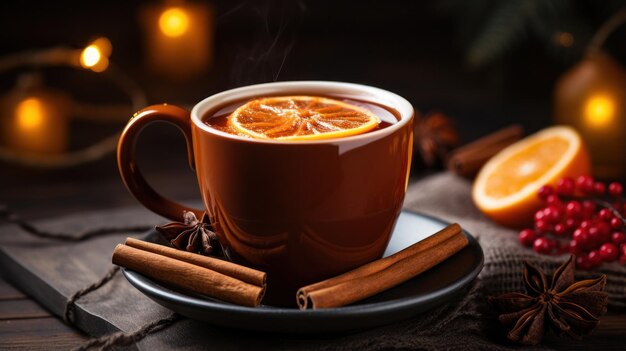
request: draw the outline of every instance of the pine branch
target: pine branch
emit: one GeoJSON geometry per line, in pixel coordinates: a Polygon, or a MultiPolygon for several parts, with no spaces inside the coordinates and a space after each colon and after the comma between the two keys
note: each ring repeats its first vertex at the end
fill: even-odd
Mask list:
{"type": "Polygon", "coordinates": [[[468,51],[467,58],[468,64],[472,67],[480,67],[495,60],[496,59],[502,57],[504,53],[519,45],[527,35],[529,20],[535,15],[538,4],[547,0],[511,0],[507,1],[503,1],[501,6],[495,11],[483,29],[478,36],[473,42],[468,51]]]}
{"type": "Polygon", "coordinates": [[[626,8],[626,0],[503,0],[483,0],[476,2],[469,2],[461,0],[442,0],[438,8],[458,18],[459,41],[467,43],[466,60],[469,66],[475,68],[484,66],[502,57],[509,52],[516,49],[530,37],[544,45],[547,52],[557,60],[570,61],[580,58],[596,28],[595,19],[600,18],[609,18],[621,8],[626,8]],[[568,44],[568,37],[559,38],[560,33],[570,33],[572,42],[568,44]]]}

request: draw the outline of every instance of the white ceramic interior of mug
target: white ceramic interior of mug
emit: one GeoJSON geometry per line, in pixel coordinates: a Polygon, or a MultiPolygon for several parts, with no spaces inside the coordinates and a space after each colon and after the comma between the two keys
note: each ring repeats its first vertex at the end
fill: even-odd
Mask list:
{"type": "Polygon", "coordinates": [[[308,141],[286,141],[253,139],[257,143],[272,143],[285,144],[310,143],[335,144],[344,141],[354,141],[358,139],[376,139],[393,133],[408,123],[414,115],[414,110],[411,104],[401,96],[385,90],[365,85],[349,83],[324,81],[290,81],[286,82],[276,82],[247,86],[225,91],[211,96],[196,104],[191,112],[191,118],[193,123],[202,130],[225,137],[239,140],[252,141],[251,139],[227,133],[210,127],[202,121],[202,116],[217,107],[254,97],[284,95],[305,91],[310,95],[333,96],[339,96],[376,103],[397,110],[400,116],[400,120],[389,127],[373,132],[343,138],[308,141]]]}

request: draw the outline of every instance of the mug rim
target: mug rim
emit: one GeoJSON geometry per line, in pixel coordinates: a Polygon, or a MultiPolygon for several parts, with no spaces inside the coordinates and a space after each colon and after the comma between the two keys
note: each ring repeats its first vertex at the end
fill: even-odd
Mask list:
{"type": "Polygon", "coordinates": [[[358,140],[376,138],[389,135],[402,128],[413,119],[415,113],[413,107],[405,98],[386,90],[362,84],[328,81],[283,81],[249,85],[224,91],[210,96],[197,103],[191,110],[191,119],[195,126],[209,133],[234,140],[258,143],[275,144],[322,144],[348,142],[358,140]],[[346,137],[315,140],[287,141],[264,139],[252,139],[228,133],[212,128],[203,122],[201,117],[212,108],[219,105],[226,105],[234,101],[262,95],[275,95],[285,90],[330,90],[338,93],[342,91],[346,93],[355,92],[363,94],[363,100],[378,103],[398,111],[400,118],[398,122],[380,130],[346,137]],[[369,101],[367,97],[372,97],[369,101]]]}

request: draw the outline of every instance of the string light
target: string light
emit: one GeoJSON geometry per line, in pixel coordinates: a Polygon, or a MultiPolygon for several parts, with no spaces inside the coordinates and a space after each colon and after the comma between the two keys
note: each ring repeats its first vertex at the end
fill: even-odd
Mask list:
{"type": "Polygon", "coordinates": [[[189,25],[189,17],[187,13],[182,9],[178,7],[172,7],[167,9],[160,15],[159,20],[159,27],[161,31],[165,36],[172,37],[179,37],[186,33],[188,29],[189,25]]]}
{"type": "Polygon", "coordinates": [[[101,56],[100,52],[96,46],[90,45],[84,49],[81,55],[81,63],[83,67],[88,68],[92,67],[97,64],[100,60],[101,56]]]}
{"type": "Polygon", "coordinates": [[[108,56],[110,55],[112,48],[110,41],[106,38],[102,37],[97,39],[84,48],[80,56],[80,63],[83,68],[90,69],[95,72],[103,72],[108,67],[109,63],[108,56]]]}
{"type": "Polygon", "coordinates": [[[75,166],[95,161],[115,151],[120,132],[104,138],[78,150],[64,151],[68,133],[64,128],[67,111],[72,113],[71,117],[102,123],[118,122],[122,120],[127,120],[127,116],[147,104],[145,95],[139,86],[114,65],[108,61],[113,47],[107,38],[102,37],[95,40],[82,49],[63,47],[56,47],[35,51],[22,52],[0,57],[0,73],[26,66],[40,67],[55,66],[65,66],[107,73],[100,75],[116,85],[130,100],[131,106],[127,107],[119,105],[95,105],[78,102],[59,94],[53,94],[48,90],[37,86],[38,95],[24,94],[25,88],[18,86],[10,93],[0,98],[0,105],[9,106],[7,113],[8,118],[0,119],[2,136],[8,144],[0,146],[0,160],[40,168],[63,168],[75,166]],[[19,94],[19,100],[8,99],[15,94],[19,94]],[[10,105],[3,101],[11,101],[10,105]],[[49,156],[54,151],[54,157],[49,156]]]}

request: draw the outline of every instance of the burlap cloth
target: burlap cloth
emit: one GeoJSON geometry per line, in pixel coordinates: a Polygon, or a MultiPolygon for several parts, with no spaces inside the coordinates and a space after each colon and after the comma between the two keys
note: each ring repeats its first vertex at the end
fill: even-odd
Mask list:
{"type": "MultiPolygon", "coordinates": [[[[471,349],[492,350],[530,348],[517,346],[508,342],[505,338],[506,331],[496,321],[492,311],[486,303],[486,296],[511,291],[523,291],[521,276],[522,261],[527,260],[550,272],[567,259],[567,255],[559,256],[538,255],[528,249],[521,247],[517,241],[518,231],[499,226],[482,215],[473,204],[470,195],[471,183],[450,173],[441,173],[426,178],[410,185],[406,195],[404,208],[438,217],[450,222],[457,222],[477,238],[484,251],[485,259],[484,268],[468,293],[462,300],[445,305],[410,321],[342,339],[341,344],[317,345],[329,349],[341,348],[368,349],[399,348],[435,350],[450,349],[471,349]]],[[[607,291],[609,295],[609,307],[626,307],[626,268],[616,262],[603,265],[600,271],[608,276],[607,291]]],[[[561,341],[549,335],[542,345],[534,347],[538,349],[558,347],[561,341]]],[[[578,272],[577,278],[597,276],[597,271],[592,273],[578,272]]]]}
{"type": "MultiPolygon", "coordinates": [[[[457,222],[477,238],[485,254],[485,265],[479,277],[481,287],[486,293],[493,294],[511,291],[521,291],[523,287],[520,277],[520,269],[522,261],[527,260],[542,268],[547,272],[551,272],[567,259],[567,255],[558,256],[538,255],[528,249],[522,247],[517,240],[518,231],[499,226],[482,215],[474,205],[470,197],[471,183],[450,173],[443,173],[425,179],[410,186],[405,199],[405,208],[432,215],[451,222],[457,222]]],[[[608,278],[606,289],[609,295],[609,304],[615,306],[626,307],[626,268],[617,262],[603,264],[601,268],[593,273],[583,272],[577,272],[577,277],[581,278],[597,276],[597,271],[604,273],[608,278]]]]}

